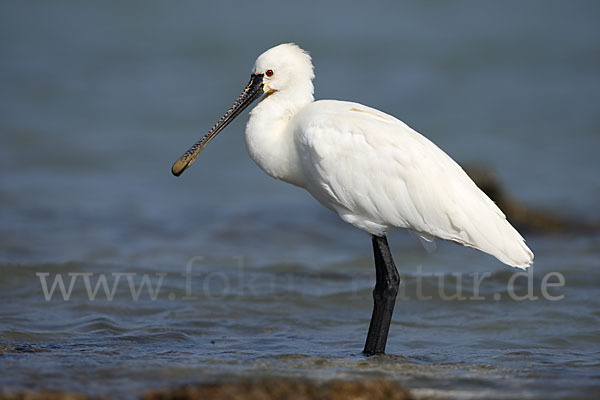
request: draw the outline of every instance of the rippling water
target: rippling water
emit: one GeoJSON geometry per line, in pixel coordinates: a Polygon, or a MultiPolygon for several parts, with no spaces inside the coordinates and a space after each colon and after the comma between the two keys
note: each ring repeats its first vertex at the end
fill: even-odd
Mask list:
{"type": "Polygon", "coordinates": [[[154,388],[233,377],[307,377],[317,380],[388,377],[412,389],[416,395],[438,394],[453,398],[596,398],[600,373],[600,236],[525,234],[537,260],[532,275],[515,277],[514,271],[485,255],[442,242],[430,255],[411,236],[399,231],[389,237],[403,279],[402,297],[397,303],[386,356],[367,358],[360,355],[369,323],[374,275],[369,237],[338,220],[303,192],[266,177],[246,156],[242,134],[246,116],[233,123],[210,147],[183,178],[171,177],[170,164],[218,118],[244,86],[256,55],[278,42],[294,41],[311,51],[316,66],[316,97],[356,100],[392,113],[428,136],[458,160],[494,169],[510,193],[526,203],[572,219],[599,221],[600,37],[597,25],[600,9],[595,2],[470,2],[363,5],[256,2],[227,6],[194,2],[89,2],[6,2],[0,6],[0,86],[0,371],[0,390],[59,389],[129,398],[154,388]],[[556,285],[543,291],[544,279],[556,285]]]}

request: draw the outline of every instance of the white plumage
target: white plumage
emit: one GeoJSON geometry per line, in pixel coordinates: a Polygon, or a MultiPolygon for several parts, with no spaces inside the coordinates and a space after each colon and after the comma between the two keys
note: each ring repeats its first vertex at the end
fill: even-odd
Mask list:
{"type": "Polygon", "coordinates": [[[521,236],[509,223],[500,209],[476,186],[459,165],[433,143],[396,118],[377,110],[357,103],[331,100],[313,101],[313,67],[309,55],[294,44],[282,44],[263,53],[256,61],[253,74],[262,75],[266,97],[252,110],[246,129],[246,141],[251,158],[269,175],[305,189],[322,204],[335,212],[345,221],[374,235],[382,235],[395,228],[408,228],[427,238],[434,237],[452,241],[483,251],[514,267],[527,268],[533,261],[533,255],[521,236]]]}
{"type": "Polygon", "coordinates": [[[394,117],[358,103],[328,100],[313,102],[313,68],[310,56],[295,44],[281,44],[258,56],[248,84],[232,106],[218,122],[174,163],[172,171],[177,177],[191,165],[206,145],[252,102],[261,98],[259,104],[252,110],[246,129],[246,140],[249,153],[255,162],[269,175],[305,189],[322,204],[336,213],[345,221],[371,234],[377,282],[373,291],[374,306],[363,353],[367,355],[384,354],[400,280],[385,234],[395,228],[407,228],[428,242],[435,237],[453,241],[489,253],[508,265],[526,269],[533,261],[533,255],[518,232],[510,225],[501,211],[473,182],[457,163],[430,141],[394,117]]]}

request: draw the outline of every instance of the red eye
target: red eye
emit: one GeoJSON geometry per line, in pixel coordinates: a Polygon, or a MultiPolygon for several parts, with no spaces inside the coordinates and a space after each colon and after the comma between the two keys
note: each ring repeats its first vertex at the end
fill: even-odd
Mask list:
{"type": "Polygon", "coordinates": [[[269,77],[271,77],[273,74],[274,73],[273,70],[269,69],[267,70],[266,70],[265,74],[269,77]]]}

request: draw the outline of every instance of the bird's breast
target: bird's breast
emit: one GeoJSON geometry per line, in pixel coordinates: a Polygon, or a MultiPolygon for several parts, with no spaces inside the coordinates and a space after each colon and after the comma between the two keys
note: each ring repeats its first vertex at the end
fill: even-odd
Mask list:
{"type": "Polygon", "coordinates": [[[303,174],[293,136],[294,130],[289,116],[273,112],[268,108],[261,108],[262,102],[251,113],[245,132],[245,136],[248,153],[255,163],[266,173],[272,177],[300,187],[304,187],[303,174]]]}

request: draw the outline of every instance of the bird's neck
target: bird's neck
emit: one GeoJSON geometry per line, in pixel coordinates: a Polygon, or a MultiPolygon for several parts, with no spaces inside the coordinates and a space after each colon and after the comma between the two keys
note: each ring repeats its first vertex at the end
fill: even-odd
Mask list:
{"type": "Polygon", "coordinates": [[[300,166],[300,162],[294,141],[293,125],[291,122],[296,114],[303,108],[314,101],[311,82],[309,87],[305,87],[300,90],[275,92],[268,95],[251,111],[249,120],[246,129],[246,141],[249,153],[252,158],[266,173],[275,178],[297,186],[303,187],[304,178],[300,166]]]}

